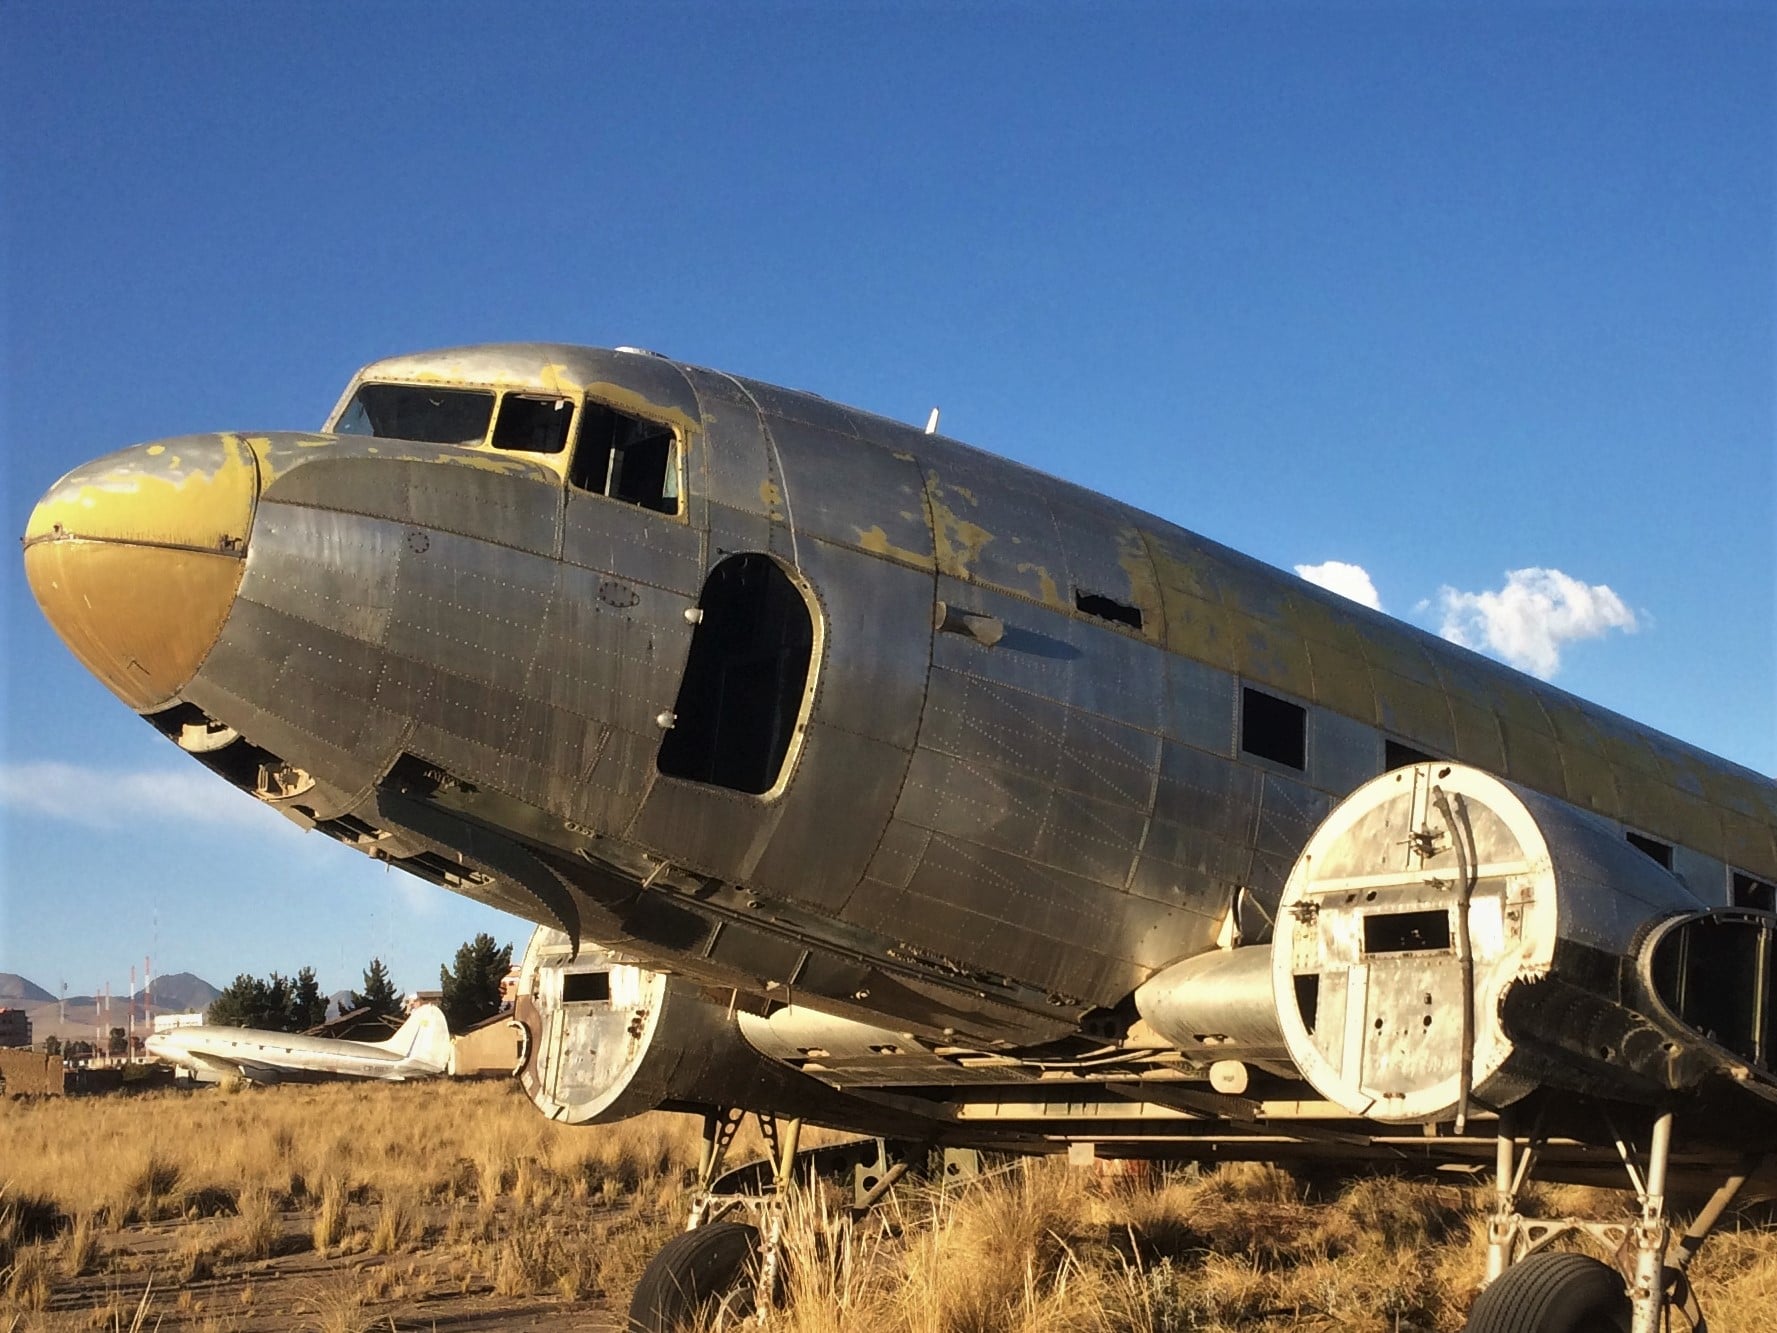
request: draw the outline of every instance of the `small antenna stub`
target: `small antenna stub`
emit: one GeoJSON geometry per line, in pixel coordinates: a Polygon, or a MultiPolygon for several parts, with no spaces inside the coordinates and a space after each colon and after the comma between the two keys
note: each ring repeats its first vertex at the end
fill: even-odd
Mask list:
{"type": "Polygon", "coordinates": [[[925,429],[925,434],[932,435],[937,432],[940,414],[940,409],[935,406],[931,411],[925,429]]]}

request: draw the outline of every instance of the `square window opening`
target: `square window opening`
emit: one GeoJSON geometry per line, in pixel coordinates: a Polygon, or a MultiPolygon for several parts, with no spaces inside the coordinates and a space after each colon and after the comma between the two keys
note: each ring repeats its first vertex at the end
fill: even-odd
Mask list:
{"type": "Polygon", "coordinates": [[[1301,771],[1306,770],[1306,708],[1249,687],[1243,687],[1241,734],[1241,747],[1243,751],[1301,771]]]}
{"type": "Polygon", "coordinates": [[[1731,878],[1731,901],[1734,906],[1770,912],[1777,911],[1777,885],[1760,880],[1750,875],[1735,871],[1731,878]]]}

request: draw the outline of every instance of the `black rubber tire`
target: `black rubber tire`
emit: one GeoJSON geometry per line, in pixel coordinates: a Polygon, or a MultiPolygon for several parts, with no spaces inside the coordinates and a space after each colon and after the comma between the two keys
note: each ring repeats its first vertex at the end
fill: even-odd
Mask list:
{"type": "Polygon", "coordinates": [[[1478,1296],[1471,1309],[1464,1333],[1630,1333],[1631,1305],[1623,1280],[1614,1269],[1590,1257],[1572,1252],[1536,1253],[1512,1265],[1478,1296]]]}
{"type": "Polygon", "coordinates": [[[649,1263],[636,1286],[629,1309],[628,1326],[630,1333],[678,1333],[710,1315],[731,1292],[737,1298],[731,1305],[732,1313],[745,1314],[752,1309],[750,1286],[760,1243],[757,1229],[749,1224],[717,1221],[679,1235],[667,1242],[649,1263]]]}

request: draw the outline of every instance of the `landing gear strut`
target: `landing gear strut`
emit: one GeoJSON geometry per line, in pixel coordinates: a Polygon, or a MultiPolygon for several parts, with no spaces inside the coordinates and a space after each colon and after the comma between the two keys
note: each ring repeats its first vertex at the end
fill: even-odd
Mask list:
{"type": "Polygon", "coordinates": [[[1689,1265],[1759,1162],[1749,1157],[1721,1185],[1687,1231],[1675,1243],[1667,1212],[1667,1182],[1674,1114],[1662,1110],[1653,1121],[1644,1162],[1631,1139],[1609,1121],[1617,1151],[1640,1205],[1634,1222],[1605,1223],[1569,1218],[1538,1220],[1522,1215],[1517,1198],[1544,1143],[1540,1115],[1529,1136],[1520,1142],[1510,1116],[1501,1119],[1496,1149],[1495,1208],[1489,1220],[1486,1285],[1471,1309],[1466,1333],[1663,1333],[1669,1311],[1681,1312],[1693,1333],[1708,1333],[1708,1326],[1686,1276],[1689,1265]],[[1571,1234],[1583,1234],[1615,1254],[1618,1268],[1585,1256],[1547,1250],[1554,1241],[1571,1234]]]}
{"type": "Polygon", "coordinates": [[[716,1190],[729,1147],[747,1112],[739,1108],[724,1108],[705,1114],[698,1177],[685,1232],[664,1246],[650,1262],[634,1292],[629,1313],[630,1333],[668,1333],[699,1325],[719,1327],[769,1308],[779,1282],[787,1194],[799,1145],[802,1120],[792,1118],[780,1126],[771,1114],[758,1113],[756,1118],[770,1154],[768,1184],[758,1193],[725,1194],[716,1190]],[[737,1213],[750,1214],[748,1221],[737,1220],[737,1213]]]}

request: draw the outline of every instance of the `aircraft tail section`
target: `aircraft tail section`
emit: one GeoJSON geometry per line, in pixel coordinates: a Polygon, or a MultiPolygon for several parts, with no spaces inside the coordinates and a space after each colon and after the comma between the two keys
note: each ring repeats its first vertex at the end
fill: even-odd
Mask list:
{"type": "Polygon", "coordinates": [[[433,1067],[439,1073],[448,1066],[452,1040],[444,1014],[437,1005],[427,1004],[418,1007],[393,1036],[375,1045],[404,1059],[433,1067]]]}

